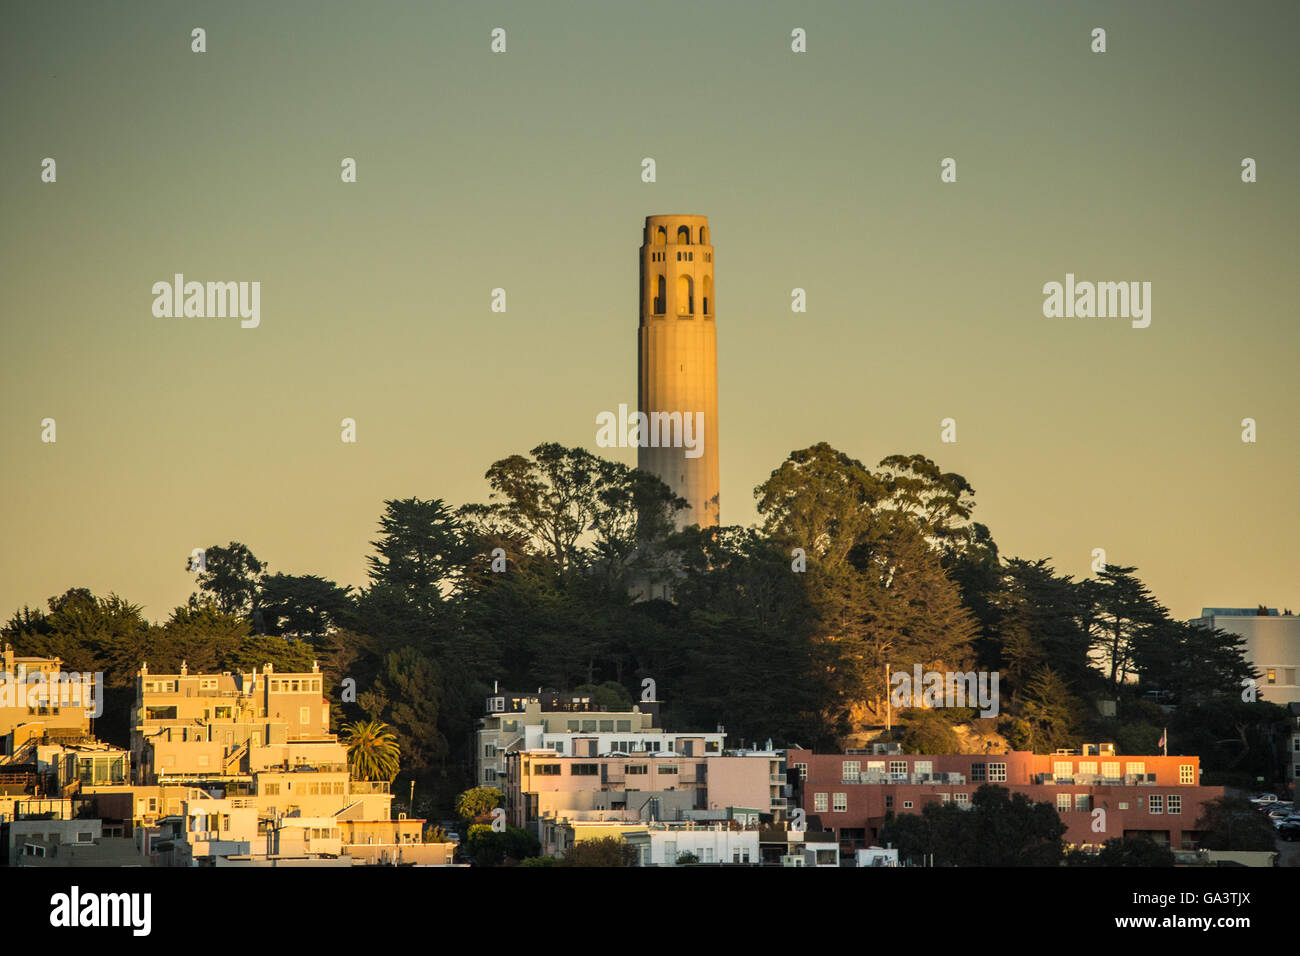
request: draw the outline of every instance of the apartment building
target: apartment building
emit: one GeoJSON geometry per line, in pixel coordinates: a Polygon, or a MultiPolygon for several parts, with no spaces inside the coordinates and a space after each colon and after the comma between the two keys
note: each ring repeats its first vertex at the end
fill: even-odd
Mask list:
{"type": "Polygon", "coordinates": [[[258,673],[190,674],[184,664],[178,674],[150,674],[147,663],[138,671],[136,700],[132,713],[132,751],[137,783],[231,777],[274,766],[288,768],[338,763],[339,744],[329,732],[329,703],[323,696],[323,676],[315,663],[311,672],[277,674],[269,663],[258,673]]]}
{"type": "MultiPolygon", "coordinates": [[[[657,701],[643,701],[624,711],[609,711],[593,703],[590,696],[540,693],[495,693],[486,699],[484,715],[480,719],[475,741],[477,785],[501,788],[506,773],[505,754],[513,750],[550,747],[560,752],[587,754],[589,738],[596,738],[599,752],[608,752],[616,741],[645,752],[657,752],[675,744],[675,736],[664,734],[659,726],[659,705],[657,701]]],[[[697,738],[711,739],[719,735],[692,735],[697,738]]]]}
{"type": "Polygon", "coordinates": [[[757,866],[761,863],[758,828],[741,829],[731,828],[722,823],[701,825],[689,823],[657,823],[624,833],[624,840],[637,851],[638,866],[677,866],[682,857],[688,855],[694,858],[694,863],[757,866]]]}
{"type": "Polygon", "coordinates": [[[1194,849],[1199,835],[1194,826],[1206,802],[1223,796],[1223,787],[1201,787],[1198,756],[1118,756],[1111,745],[1093,745],[1081,753],[1036,754],[1025,752],[977,755],[923,755],[817,754],[802,749],[787,752],[797,800],[807,815],[808,825],[836,832],[844,856],[877,843],[888,813],[918,813],[928,803],[969,804],[975,791],[985,783],[996,784],[1055,807],[1068,828],[1063,840],[1075,846],[1097,846],[1114,837],[1146,836],[1173,849],[1194,849]],[[1093,823],[1104,818],[1105,830],[1094,832],[1093,823]],[[1106,810],[1103,818],[1093,816],[1096,809],[1106,810]]]}
{"type": "Polygon", "coordinates": [[[1279,614],[1277,608],[1203,608],[1201,617],[1189,622],[1201,626],[1220,629],[1238,635],[1244,639],[1244,657],[1259,672],[1257,690],[1259,699],[1284,706],[1300,701],[1300,617],[1290,613],[1279,614]]]}
{"type": "Polygon", "coordinates": [[[65,674],[61,659],[17,655],[10,644],[0,645],[0,763],[20,763],[29,757],[28,747],[59,740],[78,740],[90,735],[92,718],[99,703],[93,695],[102,691],[102,678],[97,687],[93,680],[82,680],[92,675],[65,674]]]}
{"type": "Polygon", "coordinates": [[[612,820],[651,821],[683,819],[697,811],[710,811],[717,816],[725,815],[728,808],[740,807],[763,813],[772,813],[774,761],[769,753],[689,756],[670,752],[654,754],[616,753],[594,756],[566,756],[549,749],[514,751],[507,754],[505,801],[509,821],[515,826],[536,828],[537,822],[545,817],[556,819],[595,811],[612,820]]]}

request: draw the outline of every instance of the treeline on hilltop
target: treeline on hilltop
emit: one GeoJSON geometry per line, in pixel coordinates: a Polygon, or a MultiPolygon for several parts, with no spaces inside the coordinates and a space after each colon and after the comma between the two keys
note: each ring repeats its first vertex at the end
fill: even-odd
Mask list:
{"type": "Polygon", "coordinates": [[[365,584],[356,590],[311,574],[275,573],[241,542],[207,548],[194,595],[163,623],[149,623],[129,601],[76,588],[11,616],[1,633],[22,654],[59,655],[69,670],[103,670],[109,691],[98,735],[124,745],[136,671],[144,660],[154,672],[248,670],[270,661],[279,670],[302,670],[318,659],[332,689],[335,722],[372,719],[392,726],[400,746],[403,776],[414,777],[431,810],[445,810],[472,781],[472,732],[494,680],[507,690],[592,690],[611,703],[639,698],[643,678],[651,678],[670,728],[711,730],[722,723],[733,744],[763,741],[831,750],[861,742],[885,723],[886,670],[997,671],[1000,675],[999,714],[981,721],[972,709],[905,710],[893,733],[915,752],[950,752],[962,745],[952,726],[969,724],[1000,733],[1012,747],[1044,752],[1089,741],[1114,740],[1122,753],[1151,753],[1168,725],[1171,751],[1200,754],[1207,769],[1246,780],[1280,778],[1278,741],[1286,725],[1281,707],[1243,701],[1242,681],[1253,676],[1235,636],[1174,621],[1130,568],[1111,565],[1087,581],[1056,573],[1046,559],[1002,558],[987,527],[971,520],[975,494],[965,479],[918,455],[888,457],[873,470],[824,443],[791,453],[755,491],[761,525],[673,531],[675,515],[685,506],[658,478],[582,450],[546,444],[491,465],[489,502],[454,508],[441,499],[404,498],[385,502],[365,584]],[[673,600],[637,600],[629,593],[645,581],[671,581],[673,600]],[[1118,701],[1116,716],[1101,717],[1099,700],[1118,701]],[[345,678],[355,680],[355,701],[341,692],[345,678]]]}

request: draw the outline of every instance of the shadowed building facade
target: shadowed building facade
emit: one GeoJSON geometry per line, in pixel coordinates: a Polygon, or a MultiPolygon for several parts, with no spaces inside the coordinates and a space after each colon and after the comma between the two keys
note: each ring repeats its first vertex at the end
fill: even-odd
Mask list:
{"type": "Polygon", "coordinates": [[[658,477],[691,506],[677,515],[678,528],[696,524],[702,527],[717,526],[720,520],[717,403],[717,356],[713,254],[707,217],[695,215],[659,215],[646,218],[640,257],[640,319],[638,335],[638,408],[649,417],[651,443],[638,448],[638,467],[658,477]]]}

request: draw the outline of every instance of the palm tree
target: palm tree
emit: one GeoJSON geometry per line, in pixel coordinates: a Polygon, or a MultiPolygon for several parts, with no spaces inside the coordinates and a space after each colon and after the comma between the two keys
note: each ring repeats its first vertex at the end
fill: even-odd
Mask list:
{"type": "Polygon", "coordinates": [[[398,773],[400,749],[394,731],[386,723],[371,720],[364,722],[357,721],[343,727],[343,741],[347,747],[349,768],[352,778],[356,780],[375,780],[392,781],[398,773]]]}

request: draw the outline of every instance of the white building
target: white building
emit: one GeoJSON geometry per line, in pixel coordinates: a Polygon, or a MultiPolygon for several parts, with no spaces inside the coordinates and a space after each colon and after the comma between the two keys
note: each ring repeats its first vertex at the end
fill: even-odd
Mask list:
{"type": "Polygon", "coordinates": [[[1279,614],[1276,608],[1203,608],[1202,616],[1190,623],[1223,630],[1243,637],[1245,658],[1259,673],[1257,688],[1259,699],[1284,706],[1300,700],[1300,684],[1296,681],[1300,670],[1300,617],[1293,614],[1279,614]]]}
{"type": "Polygon", "coordinates": [[[760,861],[759,844],[759,831],[755,829],[730,829],[721,824],[709,827],[662,825],[625,833],[624,840],[636,849],[639,855],[638,866],[675,866],[683,855],[692,854],[700,864],[713,864],[758,865],[760,861]]]}

